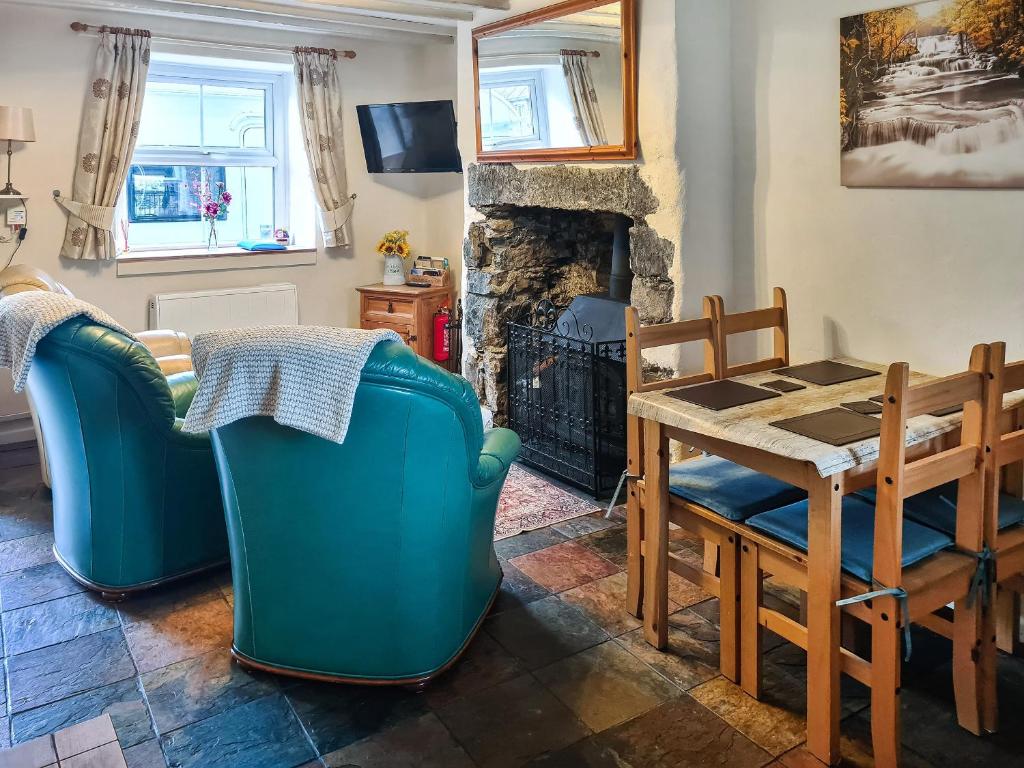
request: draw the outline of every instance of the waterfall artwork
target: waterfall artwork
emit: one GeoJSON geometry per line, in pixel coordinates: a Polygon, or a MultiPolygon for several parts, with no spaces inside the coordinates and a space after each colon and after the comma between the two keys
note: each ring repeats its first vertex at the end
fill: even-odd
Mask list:
{"type": "Polygon", "coordinates": [[[934,0],[927,2],[851,16],[840,21],[841,64],[840,117],[842,135],[841,172],[844,187],[960,188],[1024,188],[1024,0],[934,0]]]}

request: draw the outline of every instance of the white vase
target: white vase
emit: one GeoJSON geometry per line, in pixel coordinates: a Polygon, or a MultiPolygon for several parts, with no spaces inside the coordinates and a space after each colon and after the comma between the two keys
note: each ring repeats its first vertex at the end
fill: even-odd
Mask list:
{"type": "Polygon", "coordinates": [[[399,285],[404,285],[406,281],[403,260],[399,255],[386,255],[384,261],[384,269],[383,284],[392,286],[399,285]]]}

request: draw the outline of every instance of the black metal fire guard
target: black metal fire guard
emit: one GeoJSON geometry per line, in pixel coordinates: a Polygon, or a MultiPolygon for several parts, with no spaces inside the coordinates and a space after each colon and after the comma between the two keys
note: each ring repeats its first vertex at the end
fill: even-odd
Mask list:
{"type": "Polygon", "coordinates": [[[520,436],[523,446],[521,461],[602,499],[612,494],[626,464],[626,392],[625,340],[593,341],[593,329],[568,309],[556,307],[546,300],[525,309],[508,326],[508,426],[520,436]]]}

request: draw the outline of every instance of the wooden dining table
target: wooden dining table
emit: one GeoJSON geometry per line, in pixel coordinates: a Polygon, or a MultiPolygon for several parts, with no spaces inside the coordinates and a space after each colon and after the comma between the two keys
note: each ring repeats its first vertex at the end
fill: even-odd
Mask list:
{"type": "MultiPolygon", "coordinates": [[[[886,366],[847,358],[836,358],[842,362],[876,371],[880,374],[826,387],[792,379],[804,388],[770,399],[717,411],[677,399],[665,390],[631,395],[627,412],[643,420],[644,477],[639,484],[644,495],[643,554],[643,617],[646,637],[657,644],[658,628],[666,626],[668,607],[667,593],[669,518],[669,440],[676,440],[685,445],[730,460],[803,489],[808,492],[808,590],[806,598],[807,643],[807,745],[810,752],[827,765],[839,761],[840,679],[840,611],[835,602],[841,598],[841,497],[875,484],[880,438],[874,437],[838,447],[776,427],[770,423],[878,396],[884,391],[886,366]]],[[[963,412],[942,416],[923,415],[909,420],[907,431],[908,455],[926,455],[939,449],[943,438],[959,430],[963,412]]],[[[755,386],[782,378],[778,373],[762,372],[738,377],[734,380],[755,386]]],[[[911,386],[935,379],[927,374],[911,373],[911,386]]],[[[1019,407],[1024,397],[1004,402],[1006,408],[1019,407]]]]}

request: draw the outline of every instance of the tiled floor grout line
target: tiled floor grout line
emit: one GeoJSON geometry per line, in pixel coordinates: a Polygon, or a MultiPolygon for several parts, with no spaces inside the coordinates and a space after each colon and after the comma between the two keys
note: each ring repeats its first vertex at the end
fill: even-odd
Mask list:
{"type": "Polygon", "coordinates": [[[124,618],[119,607],[115,607],[115,611],[117,615],[119,627],[128,652],[136,671],[135,678],[136,685],[142,698],[154,737],[162,758],[166,767],[167,762],[166,757],[163,752],[161,741],[161,735],[157,727],[150,703],[144,686],[141,678],[142,674],[139,669],[138,662],[134,654],[125,629],[124,618]]]}
{"type": "MultiPolygon", "coordinates": [[[[309,730],[296,710],[291,700],[275,678],[274,682],[279,694],[283,697],[289,709],[312,748],[316,759],[323,763],[323,757],[309,730]]],[[[232,664],[238,663],[232,660],[232,664]]]]}

